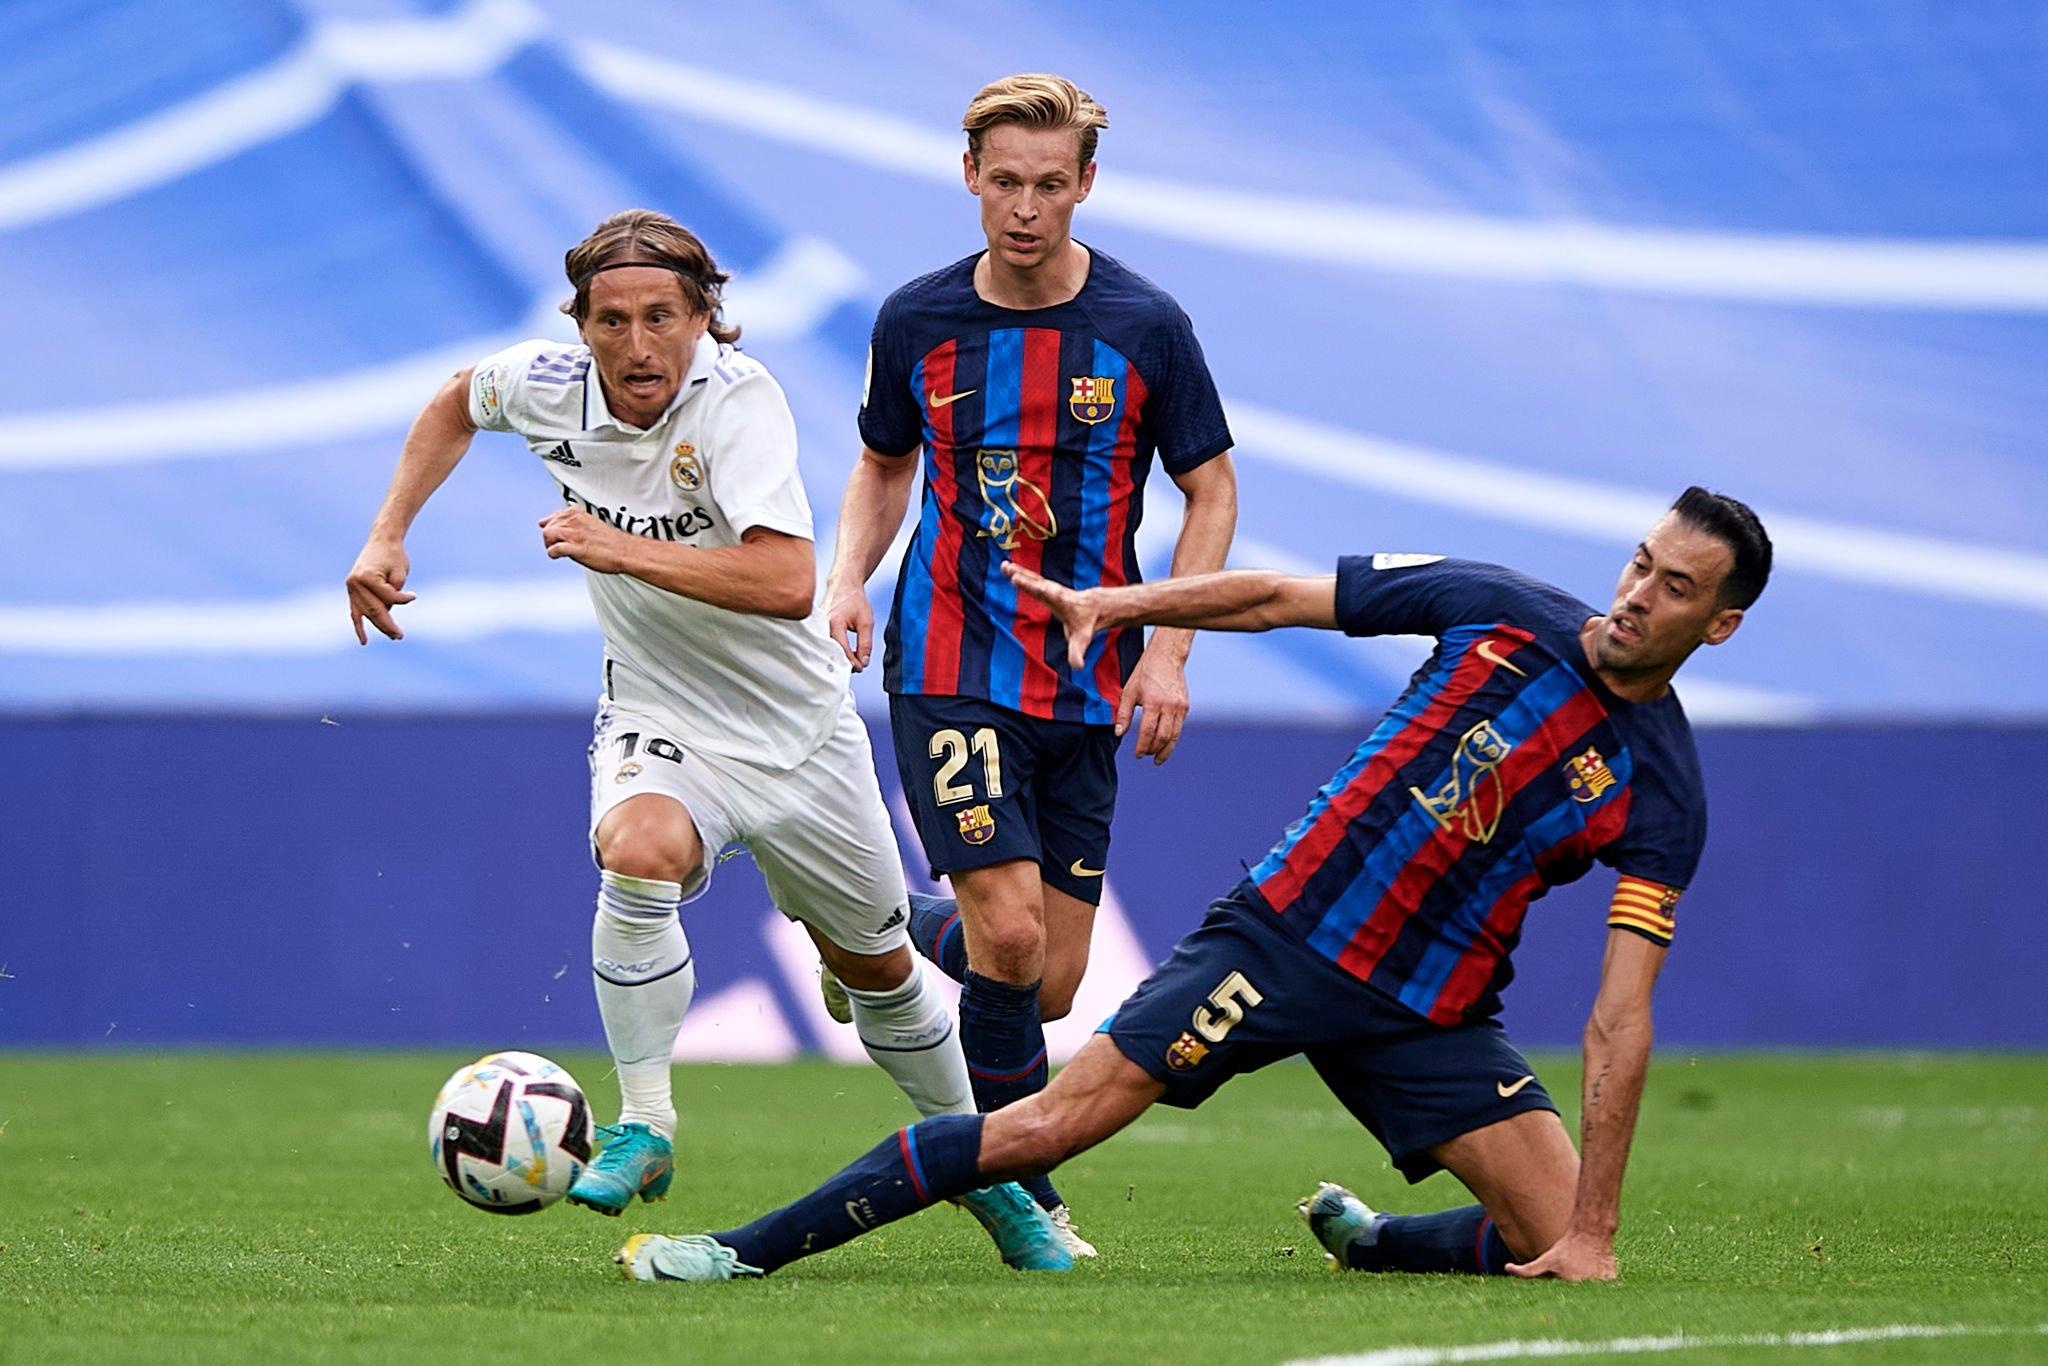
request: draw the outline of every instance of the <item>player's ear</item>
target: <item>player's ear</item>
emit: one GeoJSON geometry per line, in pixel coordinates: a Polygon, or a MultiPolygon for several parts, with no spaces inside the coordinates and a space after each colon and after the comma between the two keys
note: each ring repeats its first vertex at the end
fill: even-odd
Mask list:
{"type": "Polygon", "coordinates": [[[1702,639],[1702,643],[1712,646],[1722,644],[1737,630],[1745,616],[1744,610],[1737,608],[1720,609],[1712,618],[1702,639]]]}
{"type": "Polygon", "coordinates": [[[963,174],[966,187],[971,193],[979,197],[979,171],[973,154],[970,150],[962,153],[963,174]]]}
{"type": "Polygon", "coordinates": [[[1083,167],[1078,180],[1078,192],[1076,198],[1076,203],[1084,201],[1091,191],[1097,168],[1097,163],[1091,160],[1083,167]]]}

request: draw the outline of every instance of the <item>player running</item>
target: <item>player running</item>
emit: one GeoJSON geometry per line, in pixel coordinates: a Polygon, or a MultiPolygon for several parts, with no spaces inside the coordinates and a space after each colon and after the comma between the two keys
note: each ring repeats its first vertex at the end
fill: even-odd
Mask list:
{"type": "Polygon", "coordinates": [[[1327,1182],[1299,1208],[1320,1242],[1343,1268],[1612,1279],[1623,1173],[1651,1048],[1651,993],[1704,842],[1705,810],[1696,752],[1671,679],[1697,646],[1727,641],[1769,578],[1770,540],[1742,503],[1692,487],[1638,544],[1604,615],[1560,590],[1497,567],[1421,554],[1343,558],[1334,577],[1238,572],[1078,593],[1017,569],[1012,578],[1056,608],[1076,651],[1097,632],[1141,622],[1246,632],[1305,625],[1357,634],[1428,633],[1439,644],[1377,727],[1271,851],[1206,917],[1044,1092],[990,1115],[935,1117],[892,1136],[807,1197],[736,1230],[684,1238],[636,1236],[615,1257],[636,1279],[720,1280],[764,1274],[991,1178],[1044,1172],[1113,1135],[1156,1101],[1193,1108],[1230,1078],[1300,1052],[1412,1182],[1447,1168],[1479,1203],[1429,1216],[1381,1215],[1327,1182]],[[1584,1037],[1582,1153],[1574,1149],[1549,1096],[1495,1018],[1529,903],[1588,872],[1596,859],[1618,870],[1600,984],[1584,1037]]]}
{"type": "MultiPolygon", "coordinates": [[[[1172,570],[1183,575],[1218,569],[1226,558],[1237,511],[1230,434],[1191,323],[1172,298],[1118,261],[1071,238],[1071,218],[1094,184],[1096,137],[1108,118],[1091,97],[1060,76],[1026,74],[999,80],[979,92],[965,113],[964,181],[978,199],[987,248],[900,288],[877,315],[859,424],[864,448],[845,492],[827,595],[830,632],[857,670],[869,663],[874,616],[864,588],[902,524],[922,447],[926,491],[901,569],[885,640],[885,680],[901,782],[934,875],[948,873],[957,899],[912,896],[912,940],[963,987],[960,1030],[977,1100],[988,1111],[1043,1088],[1047,1073],[1043,1022],[1065,1017],[1084,972],[1107,862],[1120,736],[1141,710],[1136,753],[1163,762],[1174,751],[1188,706],[1184,670],[1192,632],[1119,630],[1075,652],[1045,604],[1018,593],[1002,571],[1010,563],[1080,588],[1138,581],[1136,541],[1147,474],[1155,454],[1186,499],[1172,570]]],[[[1050,1182],[1027,1183],[1078,1254],[1091,1255],[1050,1182]]]]}
{"type": "MultiPolygon", "coordinates": [[[[404,534],[481,429],[521,434],[555,481],[562,505],[539,523],[547,556],[581,563],[605,639],[603,692],[590,751],[592,852],[602,873],[592,936],[594,987],[622,1093],[619,1123],[601,1129],[602,1150],[568,1192],[571,1202],[615,1216],[634,1198],[664,1199],[674,1176],[671,1054],[696,984],[679,908],[706,890],[720,848],[736,841],[751,850],[778,908],[801,921],[846,989],[862,1043],[925,1116],[974,1110],[954,1024],[906,945],[905,887],[865,732],[847,690],[847,667],[813,604],[815,565],[811,513],[798,472],[795,425],[781,389],[760,362],[739,352],[721,312],[722,273],[695,234],[661,214],[636,209],[610,217],[565,257],[582,346],[528,340],[485,358],[445,383],[410,430],[392,485],[348,581],[352,623],[402,639],[391,609],[412,600],[404,534]]],[[[1023,1190],[1011,1183],[962,1195],[1014,1267],[1063,1270],[1072,1264],[1050,1221],[1023,1190]]]]}

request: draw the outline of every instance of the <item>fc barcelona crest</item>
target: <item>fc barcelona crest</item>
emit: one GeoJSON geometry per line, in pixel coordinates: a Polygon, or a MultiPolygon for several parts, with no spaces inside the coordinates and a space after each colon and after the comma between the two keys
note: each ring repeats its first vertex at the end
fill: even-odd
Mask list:
{"type": "Polygon", "coordinates": [[[1077,420],[1090,425],[1099,424],[1112,416],[1115,406],[1114,377],[1108,376],[1072,377],[1072,392],[1070,396],[1070,411],[1077,420]]]}
{"type": "Polygon", "coordinates": [[[1590,746],[1584,753],[1570,757],[1567,764],[1570,770],[1569,785],[1575,801],[1584,804],[1596,801],[1618,781],[1597,749],[1590,746]]]}
{"type": "Polygon", "coordinates": [[[1198,1065],[1207,1055],[1209,1048],[1207,1044],[1197,1039],[1192,1033],[1184,1032],[1166,1050],[1165,1060],[1168,1067],[1176,1071],[1187,1071],[1198,1065]]]}
{"type": "Polygon", "coordinates": [[[966,844],[977,846],[984,844],[993,838],[997,826],[987,804],[979,804],[957,812],[958,833],[966,844]]]}

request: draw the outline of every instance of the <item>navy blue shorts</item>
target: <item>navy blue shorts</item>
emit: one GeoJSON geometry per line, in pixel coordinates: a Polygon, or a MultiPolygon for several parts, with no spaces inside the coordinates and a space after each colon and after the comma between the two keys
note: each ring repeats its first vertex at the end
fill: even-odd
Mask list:
{"type": "Polygon", "coordinates": [[[1230,1078],[1303,1053],[1335,1096],[1384,1146],[1398,1169],[1413,1183],[1441,1169],[1428,1150],[1462,1134],[1530,1110],[1557,1108],[1497,1023],[1437,1026],[1350,976],[1285,932],[1271,913],[1229,896],[1213,904],[1204,921],[1101,1027],[1127,1058],[1166,1086],[1165,1104],[1196,1108],[1230,1078]]]}
{"type": "Polygon", "coordinates": [[[890,701],[893,742],[902,785],[934,876],[1023,859],[1039,863],[1043,882],[1091,905],[1099,904],[1117,788],[1116,751],[1121,741],[1112,727],[1034,718],[976,697],[892,695],[890,701]]]}

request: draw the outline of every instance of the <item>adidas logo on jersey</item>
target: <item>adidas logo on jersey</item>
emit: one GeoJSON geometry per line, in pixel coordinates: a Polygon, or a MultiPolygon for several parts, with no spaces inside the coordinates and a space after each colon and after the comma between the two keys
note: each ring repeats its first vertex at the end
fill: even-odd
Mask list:
{"type": "Polygon", "coordinates": [[[581,468],[582,462],[573,453],[570,443],[565,441],[551,448],[539,452],[544,459],[573,467],[581,468]]]}
{"type": "Polygon", "coordinates": [[[906,919],[906,909],[900,906],[878,927],[878,931],[885,931],[903,924],[906,919]]]}

